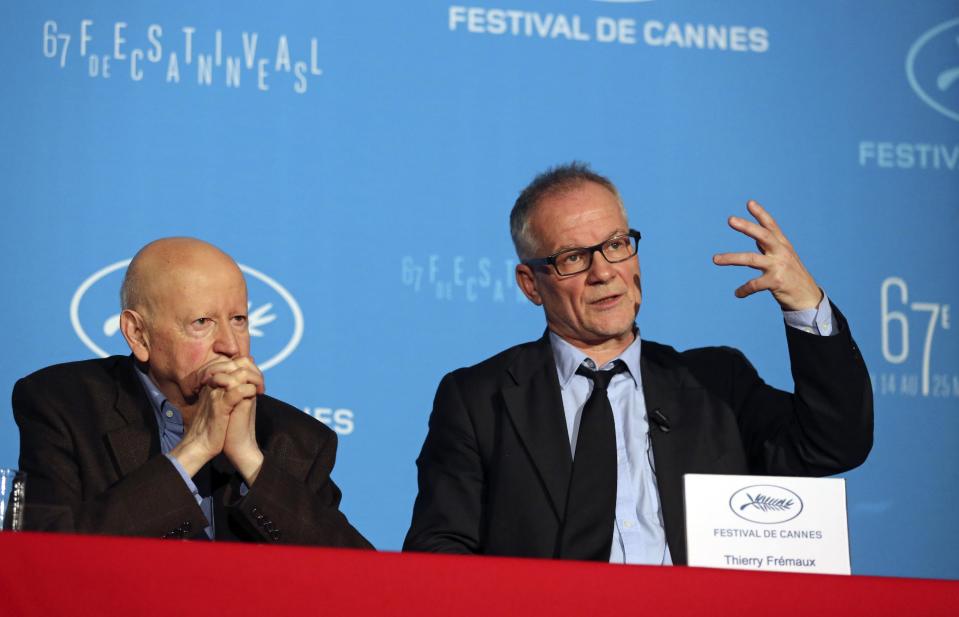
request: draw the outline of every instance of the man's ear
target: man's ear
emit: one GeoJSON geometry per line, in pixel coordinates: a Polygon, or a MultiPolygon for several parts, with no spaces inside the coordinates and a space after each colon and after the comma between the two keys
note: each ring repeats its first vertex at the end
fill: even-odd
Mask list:
{"type": "Polygon", "coordinates": [[[149,359],[149,351],[150,347],[149,336],[143,316],[134,310],[128,309],[124,309],[120,316],[120,330],[127,342],[136,359],[142,363],[147,363],[149,359]]]}
{"type": "Polygon", "coordinates": [[[515,269],[515,275],[517,283],[524,295],[532,302],[538,306],[543,304],[542,298],[537,289],[537,284],[534,273],[531,267],[524,264],[518,264],[515,269]]]}

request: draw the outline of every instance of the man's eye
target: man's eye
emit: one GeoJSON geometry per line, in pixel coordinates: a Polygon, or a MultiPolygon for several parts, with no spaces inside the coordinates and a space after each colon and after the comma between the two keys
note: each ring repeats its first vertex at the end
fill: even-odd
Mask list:
{"type": "Polygon", "coordinates": [[[620,239],[611,240],[607,245],[607,248],[611,250],[618,250],[622,248],[623,244],[620,239]]]}
{"type": "Polygon", "coordinates": [[[570,264],[576,264],[582,259],[582,255],[577,252],[569,253],[564,255],[560,258],[563,263],[570,264]]]}
{"type": "Polygon", "coordinates": [[[201,317],[194,320],[193,324],[201,327],[209,324],[212,320],[209,318],[205,317],[201,317]]]}
{"type": "Polygon", "coordinates": [[[248,319],[246,315],[237,315],[233,317],[233,322],[237,325],[244,325],[246,324],[248,319]]]}

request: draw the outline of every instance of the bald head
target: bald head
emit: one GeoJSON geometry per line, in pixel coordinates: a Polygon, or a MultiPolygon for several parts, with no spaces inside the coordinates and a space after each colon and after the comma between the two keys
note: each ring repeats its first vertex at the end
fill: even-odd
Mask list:
{"type": "Polygon", "coordinates": [[[242,279],[242,273],[231,257],[213,245],[198,239],[185,237],[171,237],[157,240],[146,245],[136,254],[127,269],[121,288],[121,306],[123,310],[135,310],[149,314],[160,298],[176,292],[183,279],[212,274],[234,274],[242,279]]]}
{"type": "Polygon", "coordinates": [[[221,250],[205,242],[191,238],[164,238],[148,244],[137,253],[127,270],[121,292],[123,307],[120,317],[120,329],[136,360],[147,368],[149,376],[172,404],[182,411],[195,403],[202,384],[201,370],[212,363],[249,356],[248,299],[245,279],[237,264],[221,250]]]}

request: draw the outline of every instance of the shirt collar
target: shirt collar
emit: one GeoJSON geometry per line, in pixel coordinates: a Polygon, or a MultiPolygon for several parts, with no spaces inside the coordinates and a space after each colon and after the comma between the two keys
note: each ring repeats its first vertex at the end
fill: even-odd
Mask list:
{"type": "MultiPolygon", "coordinates": [[[[554,332],[549,330],[550,341],[561,388],[565,390],[576,373],[576,370],[588,360],[587,366],[596,370],[595,362],[585,353],[572,345],[554,332]]],[[[637,389],[641,388],[640,366],[641,344],[641,336],[638,328],[636,328],[634,341],[618,356],[598,369],[605,370],[611,368],[613,361],[622,360],[626,365],[637,389]]]]}
{"type": "Polygon", "coordinates": [[[136,374],[142,384],[155,415],[158,424],[161,430],[168,428],[178,428],[182,430],[183,422],[181,413],[165,396],[147,373],[146,366],[139,362],[134,362],[136,374]]]}

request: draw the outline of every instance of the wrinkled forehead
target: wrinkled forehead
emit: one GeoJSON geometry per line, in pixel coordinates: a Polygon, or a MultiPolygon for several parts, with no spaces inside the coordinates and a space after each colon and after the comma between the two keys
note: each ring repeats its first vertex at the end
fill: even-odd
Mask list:
{"type": "Polygon", "coordinates": [[[609,238],[618,233],[625,233],[628,229],[628,223],[624,209],[617,195],[602,185],[585,181],[544,196],[538,203],[530,219],[530,229],[542,249],[554,249],[572,246],[589,246],[609,238]]]}
{"type": "Polygon", "coordinates": [[[217,262],[170,265],[166,268],[157,272],[149,291],[150,303],[178,313],[187,310],[198,310],[207,311],[227,309],[231,311],[245,311],[247,300],[247,290],[245,278],[237,266],[230,259],[217,262]]]}

